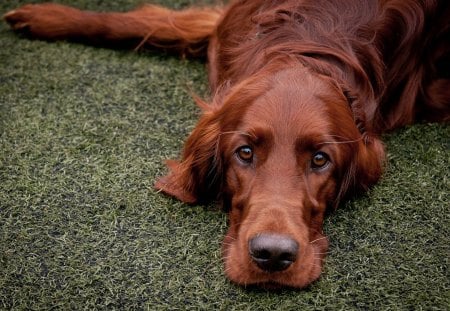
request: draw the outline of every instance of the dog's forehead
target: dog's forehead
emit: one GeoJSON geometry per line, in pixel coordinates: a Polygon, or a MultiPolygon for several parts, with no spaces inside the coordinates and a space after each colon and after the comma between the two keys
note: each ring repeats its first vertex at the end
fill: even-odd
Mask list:
{"type": "Polygon", "coordinates": [[[333,89],[322,80],[305,69],[302,68],[286,70],[274,75],[271,89],[254,101],[243,116],[243,124],[251,124],[255,126],[270,128],[276,135],[287,138],[291,136],[295,139],[298,135],[316,132],[325,133],[329,132],[330,122],[333,120],[329,118],[329,103],[323,98],[328,98],[333,96],[333,89]]]}

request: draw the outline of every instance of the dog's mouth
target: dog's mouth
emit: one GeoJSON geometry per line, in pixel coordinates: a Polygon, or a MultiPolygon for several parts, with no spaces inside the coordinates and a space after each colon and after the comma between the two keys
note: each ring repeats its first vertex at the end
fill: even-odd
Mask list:
{"type": "Polygon", "coordinates": [[[248,240],[246,244],[240,242],[238,238],[234,238],[230,236],[225,236],[223,247],[223,256],[225,264],[225,271],[228,277],[231,281],[247,288],[256,287],[267,290],[273,290],[293,288],[297,289],[306,287],[314,281],[318,279],[321,273],[323,260],[328,247],[328,240],[323,236],[316,238],[308,243],[300,243],[296,240],[282,234],[270,234],[262,233],[248,240]]]}

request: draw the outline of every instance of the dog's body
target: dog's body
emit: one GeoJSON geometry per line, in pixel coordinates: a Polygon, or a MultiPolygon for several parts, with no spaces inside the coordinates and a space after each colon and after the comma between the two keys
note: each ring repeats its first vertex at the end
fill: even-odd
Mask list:
{"type": "Polygon", "coordinates": [[[448,122],[450,111],[450,4],[444,0],[333,0],[236,1],[224,8],[195,8],[177,12],[150,5],[127,13],[92,13],[54,4],[28,5],[8,13],[4,16],[14,29],[26,31],[33,37],[45,39],[68,39],[110,45],[149,45],[180,52],[187,56],[208,56],[210,85],[213,96],[211,105],[198,101],[204,112],[197,126],[186,142],[181,162],[169,161],[170,173],[155,184],[157,188],[188,203],[205,202],[220,198],[229,213],[230,227],[223,244],[226,272],[231,281],[244,285],[304,287],[319,277],[323,260],[328,244],[321,230],[326,209],[336,206],[342,198],[367,189],[379,179],[383,167],[384,149],[376,134],[421,120],[448,122]]]}

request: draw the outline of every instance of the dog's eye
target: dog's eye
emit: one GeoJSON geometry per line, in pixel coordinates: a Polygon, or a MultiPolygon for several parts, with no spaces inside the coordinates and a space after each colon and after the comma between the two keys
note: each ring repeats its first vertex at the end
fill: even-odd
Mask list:
{"type": "Polygon", "coordinates": [[[329,162],[329,157],[326,153],[319,151],[314,154],[311,161],[311,167],[314,169],[319,169],[325,167],[329,162]]]}
{"type": "Polygon", "coordinates": [[[253,151],[251,147],[246,145],[244,146],[242,146],[237,149],[236,153],[240,160],[244,161],[244,162],[248,163],[252,162],[253,158],[253,151]]]}

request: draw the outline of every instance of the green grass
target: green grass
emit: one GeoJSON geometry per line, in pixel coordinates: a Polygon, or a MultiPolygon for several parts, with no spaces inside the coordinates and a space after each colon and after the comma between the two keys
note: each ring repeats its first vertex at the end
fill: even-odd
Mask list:
{"type": "MultiPolygon", "coordinates": [[[[407,128],[385,136],[389,153],[388,169],[382,181],[365,196],[344,204],[326,220],[325,229],[331,240],[331,246],[321,279],[304,291],[267,292],[236,287],[225,278],[220,255],[220,243],[226,228],[226,216],[215,207],[188,206],[155,192],[152,187],[155,178],[165,172],[164,159],[177,156],[184,140],[195,124],[199,113],[188,92],[206,94],[207,86],[204,64],[196,61],[185,61],[159,54],[115,51],[62,42],[54,43],[27,40],[11,32],[5,23],[0,23],[0,309],[116,309],[293,310],[444,310],[450,305],[449,242],[450,215],[449,206],[450,129],[448,125],[424,124],[407,128]]],[[[142,2],[130,0],[105,1],[67,0],[62,2],[90,9],[129,9],[142,2]]],[[[179,8],[197,1],[159,0],[161,4],[179,8]]],[[[1,14],[25,2],[10,1],[0,4],[1,14]]]]}

